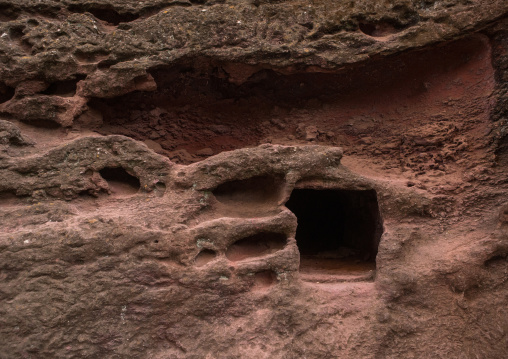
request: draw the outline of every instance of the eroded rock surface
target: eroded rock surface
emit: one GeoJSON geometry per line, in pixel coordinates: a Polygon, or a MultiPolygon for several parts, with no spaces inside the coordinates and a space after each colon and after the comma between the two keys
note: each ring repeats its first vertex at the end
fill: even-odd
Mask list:
{"type": "Polygon", "coordinates": [[[0,358],[505,358],[508,354],[508,4],[504,1],[457,0],[323,1],[136,1],[6,0],[0,4],[0,358]]]}

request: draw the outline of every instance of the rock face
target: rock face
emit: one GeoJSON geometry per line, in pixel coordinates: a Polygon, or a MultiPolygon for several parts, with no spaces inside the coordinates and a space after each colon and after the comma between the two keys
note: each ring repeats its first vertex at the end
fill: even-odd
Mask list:
{"type": "Polygon", "coordinates": [[[0,0],[0,358],[480,358],[495,359],[508,357],[508,4],[505,0],[269,1],[0,0]]]}

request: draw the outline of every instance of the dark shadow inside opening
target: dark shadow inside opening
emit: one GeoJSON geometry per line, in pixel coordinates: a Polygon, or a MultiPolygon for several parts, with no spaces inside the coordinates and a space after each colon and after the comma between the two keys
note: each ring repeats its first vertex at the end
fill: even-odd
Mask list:
{"type": "Polygon", "coordinates": [[[109,188],[112,194],[123,195],[131,195],[137,193],[140,188],[140,182],[138,178],[131,175],[126,170],[121,167],[108,167],[100,170],[99,172],[102,177],[107,181],[109,188]]]}
{"type": "Polygon", "coordinates": [[[13,98],[15,93],[15,89],[11,87],[5,85],[1,83],[0,84],[0,104],[1,104],[8,101],[13,98]]]}
{"type": "Polygon", "coordinates": [[[359,275],[375,269],[375,261],[382,232],[382,223],[379,211],[376,193],[374,190],[330,190],[294,189],[286,205],[297,217],[298,223],[296,238],[301,257],[300,268],[301,273],[359,275]]]}
{"type": "Polygon", "coordinates": [[[139,15],[132,13],[127,12],[123,13],[118,12],[112,6],[108,5],[97,5],[97,6],[86,4],[76,4],[68,7],[69,11],[82,13],[83,12],[88,12],[95,16],[98,19],[106,22],[115,26],[119,25],[121,23],[125,23],[133,21],[139,18],[139,15]]]}
{"type": "Polygon", "coordinates": [[[22,121],[32,126],[40,128],[49,129],[56,129],[61,127],[61,125],[57,122],[51,120],[45,119],[35,119],[23,120],[22,118],[22,121]]]}
{"type": "Polygon", "coordinates": [[[504,166],[508,164],[508,135],[503,136],[498,142],[498,144],[495,152],[496,154],[496,158],[498,165],[504,166]]]}
{"type": "Polygon", "coordinates": [[[42,93],[46,95],[54,95],[64,97],[71,97],[75,95],[77,90],[77,83],[82,80],[83,80],[87,77],[83,75],[77,75],[75,79],[55,82],[48,86],[42,93]]]}
{"type": "MultiPolygon", "coordinates": [[[[315,141],[327,145],[356,146],[365,135],[375,140],[396,134],[397,129],[407,125],[407,119],[418,118],[417,126],[436,125],[436,113],[449,113],[440,125],[444,126],[466,115],[488,117],[488,95],[473,96],[490,93],[493,87],[489,45],[479,35],[433,47],[391,56],[386,56],[349,66],[331,73],[321,72],[314,67],[298,67],[282,69],[219,61],[209,58],[185,58],[172,64],[155,66],[147,70],[157,84],[157,91],[137,91],[113,98],[89,98],[88,107],[102,114],[103,122],[86,125],[104,135],[119,134],[142,141],[151,140],[162,146],[160,152],[176,163],[188,164],[225,151],[256,146],[264,143],[283,144],[295,144],[296,140],[307,141],[306,126],[315,126],[318,131],[315,141]],[[486,110],[481,114],[466,104],[473,100],[486,110]],[[448,97],[461,99],[453,104],[441,100],[448,97]],[[464,81],[459,83],[453,79],[460,78],[464,81]]],[[[120,60],[103,57],[100,67],[106,68],[120,60]]],[[[415,168],[422,164],[407,160],[407,166],[415,168]]],[[[373,33],[380,23],[363,30],[373,33]]],[[[406,25],[394,24],[397,31],[406,25]]],[[[398,147],[389,152],[399,152],[398,147]]]]}
{"type": "Polygon", "coordinates": [[[384,22],[374,23],[367,23],[363,22],[359,24],[359,30],[368,35],[374,37],[382,37],[397,33],[403,30],[402,26],[399,30],[393,25],[389,23],[384,22]]]}

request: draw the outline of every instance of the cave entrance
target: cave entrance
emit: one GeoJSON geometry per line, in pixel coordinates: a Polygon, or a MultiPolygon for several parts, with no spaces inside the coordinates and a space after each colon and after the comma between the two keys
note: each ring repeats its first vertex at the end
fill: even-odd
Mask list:
{"type": "Polygon", "coordinates": [[[298,225],[296,233],[296,240],[300,253],[300,272],[303,279],[316,282],[362,280],[373,279],[376,266],[375,262],[382,230],[382,223],[375,190],[336,190],[294,189],[286,205],[296,216],[298,220],[298,225]]]}

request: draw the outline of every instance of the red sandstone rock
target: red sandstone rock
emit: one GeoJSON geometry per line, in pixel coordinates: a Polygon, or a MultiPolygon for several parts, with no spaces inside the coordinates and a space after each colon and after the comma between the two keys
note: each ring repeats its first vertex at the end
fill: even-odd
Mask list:
{"type": "Polygon", "coordinates": [[[0,358],[503,358],[508,356],[508,180],[508,38],[506,1],[367,1],[269,2],[66,0],[0,2],[0,358]]]}

